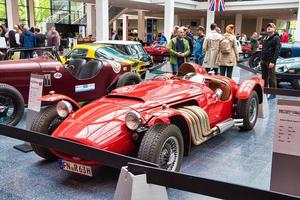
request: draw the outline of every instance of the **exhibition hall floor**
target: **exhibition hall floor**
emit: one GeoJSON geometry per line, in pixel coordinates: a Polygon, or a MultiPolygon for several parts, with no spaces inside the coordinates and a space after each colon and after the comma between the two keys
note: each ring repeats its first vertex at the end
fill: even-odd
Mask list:
{"type": "MultiPolygon", "coordinates": [[[[60,170],[57,162],[47,162],[42,159],[33,153],[23,153],[13,148],[14,145],[20,144],[23,142],[5,137],[0,136],[0,199],[52,199],[112,199],[116,187],[119,171],[106,167],[98,169],[96,176],[92,178],[86,177],[60,170]]],[[[269,101],[269,114],[267,118],[258,120],[254,130],[247,132],[241,132],[236,128],[230,130],[193,149],[189,156],[184,158],[182,168],[182,172],[197,176],[224,181],[268,190],[270,185],[273,136],[275,121],[275,112],[277,99],[269,101]]],[[[172,189],[168,189],[169,199],[209,199],[211,198],[172,189]]],[[[248,76],[249,74],[243,70],[235,70],[235,75],[248,76]]],[[[23,120],[19,127],[25,127],[25,121],[23,120]]]]}

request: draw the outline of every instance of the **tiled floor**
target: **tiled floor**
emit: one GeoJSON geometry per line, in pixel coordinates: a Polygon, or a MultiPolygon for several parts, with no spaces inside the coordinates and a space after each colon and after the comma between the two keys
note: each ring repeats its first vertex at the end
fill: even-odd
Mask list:
{"type": "MultiPolygon", "coordinates": [[[[97,171],[96,177],[90,178],[76,175],[60,170],[56,162],[52,163],[44,161],[33,153],[23,154],[12,147],[23,142],[1,136],[0,137],[0,199],[50,199],[70,199],[74,200],[79,199],[112,199],[117,182],[119,171],[108,168],[102,168],[97,171]]],[[[197,176],[219,180],[264,189],[269,189],[271,168],[273,132],[274,126],[274,116],[276,100],[269,101],[269,108],[270,114],[268,118],[258,120],[257,124],[253,130],[248,132],[241,132],[237,129],[233,129],[223,134],[212,139],[204,144],[194,148],[189,157],[185,157],[182,168],[182,172],[197,176]]],[[[168,189],[169,199],[209,199],[211,198],[172,189],[168,189]]],[[[242,71],[237,71],[233,74],[239,74],[243,77],[248,76],[246,72],[242,71]]],[[[24,126],[24,122],[19,126],[24,126]]]]}

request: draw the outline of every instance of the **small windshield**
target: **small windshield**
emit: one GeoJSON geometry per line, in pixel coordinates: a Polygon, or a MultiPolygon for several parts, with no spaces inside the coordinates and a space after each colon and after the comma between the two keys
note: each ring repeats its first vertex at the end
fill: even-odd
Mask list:
{"type": "Polygon", "coordinates": [[[137,59],[145,59],[147,55],[146,54],[142,46],[143,45],[128,45],[127,48],[129,52],[129,54],[133,57],[137,59]]]}
{"type": "Polygon", "coordinates": [[[98,48],[95,53],[95,57],[99,58],[103,58],[103,57],[107,59],[111,59],[111,60],[113,59],[118,61],[120,60],[129,59],[131,58],[127,55],[126,55],[122,52],[111,47],[100,47],[102,48],[98,48]]]}
{"type": "Polygon", "coordinates": [[[190,73],[186,74],[183,78],[184,80],[188,80],[196,83],[203,84],[204,84],[205,80],[205,77],[203,75],[195,73],[190,73]]]}
{"type": "Polygon", "coordinates": [[[88,50],[86,49],[75,49],[67,56],[70,58],[74,58],[72,59],[77,58],[86,58],[87,56],[88,50]]]}

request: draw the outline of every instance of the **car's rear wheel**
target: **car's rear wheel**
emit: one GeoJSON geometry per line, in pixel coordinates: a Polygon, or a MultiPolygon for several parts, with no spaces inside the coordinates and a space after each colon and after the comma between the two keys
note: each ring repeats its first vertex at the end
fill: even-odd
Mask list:
{"type": "Polygon", "coordinates": [[[0,84],[0,123],[14,126],[15,125],[21,120],[24,113],[24,100],[20,92],[15,88],[9,85],[5,84],[0,84]]]}
{"type": "Polygon", "coordinates": [[[124,86],[137,84],[141,82],[142,80],[139,75],[131,72],[126,72],[128,73],[124,73],[117,82],[116,88],[124,86]]]}
{"type": "Polygon", "coordinates": [[[250,68],[255,69],[260,71],[262,69],[258,68],[260,67],[261,59],[261,52],[259,51],[254,53],[253,53],[249,60],[249,64],[250,68]]]}
{"type": "Polygon", "coordinates": [[[253,91],[248,99],[244,100],[238,100],[237,111],[237,118],[239,119],[243,119],[243,126],[240,127],[241,130],[252,130],[255,125],[257,120],[259,107],[259,103],[258,96],[256,92],[257,91],[253,91]]]}
{"type": "MultiPolygon", "coordinates": [[[[296,89],[300,89],[300,79],[296,79],[298,80],[292,80],[292,82],[291,83],[293,88],[296,89]]],[[[299,74],[300,76],[300,73],[298,73],[299,74]]]]}
{"type": "Polygon", "coordinates": [[[138,153],[138,158],[144,160],[160,165],[158,167],[168,170],[175,171],[179,171],[181,166],[183,157],[184,145],[182,134],[180,130],[177,126],[169,124],[156,124],[149,129],[144,136],[140,145],[138,153]]]}
{"type": "MultiPolygon", "coordinates": [[[[41,111],[35,118],[31,127],[31,130],[37,132],[42,133],[47,135],[51,135],[53,131],[57,128],[61,121],[57,113],[56,108],[55,106],[49,106],[41,111]]],[[[31,143],[32,148],[35,153],[41,157],[47,160],[57,160],[57,157],[48,149],[44,147],[31,143]]]]}

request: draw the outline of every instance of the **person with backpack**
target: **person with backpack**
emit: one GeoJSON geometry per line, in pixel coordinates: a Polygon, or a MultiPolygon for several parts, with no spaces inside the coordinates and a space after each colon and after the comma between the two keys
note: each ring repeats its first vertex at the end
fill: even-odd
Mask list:
{"type": "Polygon", "coordinates": [[[189,42],[184,38],[185,36],[185,32],[183,28],[179,28],[177,33],[177,37],[171,39],[168,45],[170,56],[170,63],[172,67],[172,71],[174,75],[176,75],[181,64],[187,61],[187,57],[188,57],[190,53],[189,42]]]}
{"type": "Polygon", "coordinates": [[[203,60],[204,58],[203,51],[202,49],[205,37],[205,28],[203,26],[199,26],[197,29],[197,33],[198,37],[195,43],[194,58],[196,64],[203,65],[203,60]]]}
{"type": "Polygon", "coordinates": [[[217,25],[218,24],[212,23],[210,27],[211,31],[206,36],[203,45],[203,52],[205,56],[204,57],[203,67],[205,68],[207,72],[210,72],[212,69],[215,74],[218,74],[218,71],[219,67],[216,62],[219,50],[219,45],[222,38],[222,35],[220,34],[216,31],[217,25]]]}
{"type": "Polygon", "coordinates": [[[234,25],[231,24],[226,27],[226,32],[220,42],[218,55],[217,62],[220,68],[220,74],[224,76],[226,75],[227,77],[231,78],[232,76],[233,67],[236,65],[239,58],[238,48],[237,43],[236,37],[234,33],[234,25]]]}
{"type": "MultiPolygon", "coordinates": [[[[277,86],[276,74],[275,69],[276,63],[280,53],[281,44],[280,41],[280,36],[275,32],[276,30],[276,25],[273,23],[269,23],[267,26],[267,34],[263,40],[263,43],[261,55],[261,60],[262,78],[264,79],[265,83],[265,87],[267,87],[276,88],[277,86]]],[[[273,99],[277,97],[274,95],[270,95],[268,99],[273,99]]]]}

